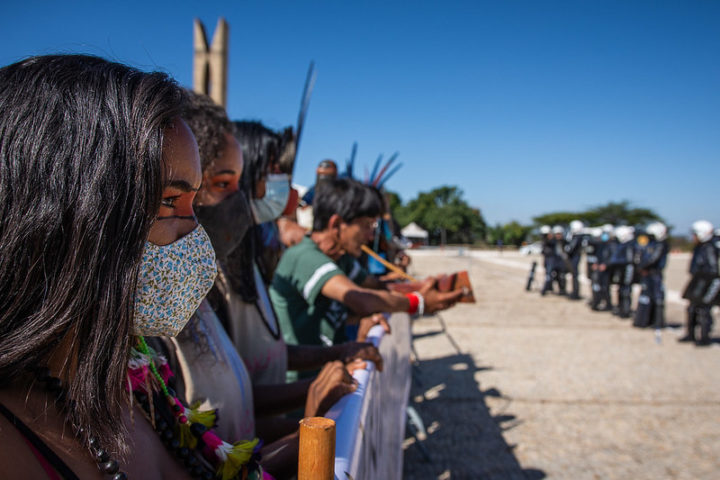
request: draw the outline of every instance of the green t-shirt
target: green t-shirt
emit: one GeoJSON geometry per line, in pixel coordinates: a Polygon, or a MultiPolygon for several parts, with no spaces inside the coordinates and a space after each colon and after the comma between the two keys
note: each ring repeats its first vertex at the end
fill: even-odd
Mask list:
{"type": "Polygon", "coordinates": [[[335,261],[326,256],[309,237],[304,237],[302,241],[284,252],[274,274],[270,290],[270,297],[287,344],[329,345],[346,341],[345,324],[347,309],[343,304],[323,296],[321,291],[326,282],[336,275],[346,275],[357,284],[361,284],[368,274],[351,255],[346,255],[335,261]]]}

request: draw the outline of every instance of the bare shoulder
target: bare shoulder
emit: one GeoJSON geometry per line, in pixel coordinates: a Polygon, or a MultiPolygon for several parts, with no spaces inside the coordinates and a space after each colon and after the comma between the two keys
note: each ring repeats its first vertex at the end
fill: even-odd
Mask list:
{"type": "Polygon", "coordinates": [[[27,445],[24,439],[17,429],[2,415],[0,415],[0,478],[5,479],[14,479],[41,478],[45,477],[44,470],[27,445]]]}

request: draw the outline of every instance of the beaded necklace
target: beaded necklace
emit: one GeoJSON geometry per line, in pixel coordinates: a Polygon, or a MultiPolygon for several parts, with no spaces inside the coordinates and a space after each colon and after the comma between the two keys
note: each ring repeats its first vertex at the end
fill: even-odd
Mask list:
{"type": "MultiPolygon", "coordinates": [[[[218,479],[227,480],[274,480],[271,475],[263,471],[259,464],[261,443],[257,438],[251,441],[242,441],[231,444],[220,439],[213,429],[217,417],[215,411],[200,411],[197,405],[185,407],[166,382],[173,376],[165,358],[149,347],[141,335],[136,348],[132,348],[128,368],[128,381],[127,388],[140,405],[146,417],[170,452],[185,466],[193,478],[208,480],[218,479]]],[[[113,480],[127,480],[127,474],[120,470],[119,465],[92,435],[88,438],[86,429],[81,427],[75,433],[78,439],[86,438],[91,454],[97,463],[100,471],[111,476],[113,480]]],[[[56,377],[52,377],[47,366],[30,369],[48,392],[56,394],[56,404],[62,412],[70,407],[62,381],[56,377]]],[[[77,478],[58,457],[59,464],[69,472],[68,478],[77,478]]],[[[16,419],[21,429],[29,430],[16,419]]]]}
{"type": "MultiPolygon", "coordinates": [[[[75,436],[81,441],[86,438],[92,456],[98,465],[98,469],[105,474],[112,475],[112,480],[127,480],[127,473],[120,471],[118,462],[110,457],[109,453],[102,447],[98,439],[90,434],[88,438],[86,428],[81,427],[75,430],[75,436]]],[[[39,449],[44,457],[51,461],[52,465],[67,479],[77,479],[77,477],[64,462],[13,414],[3,407],[3,413],[34,446],[39,449]]],[[[32,367],[27,370],[33,374],[48,392],[55,394],[56,398],[55,404],[62,413],[71,407],[72,401],[68,401],[65,389],[60,378],[50,376],[50,370],[46,367],[32,367]]]]}
{"type": "Polygon", "coordinates": [[[157,353],[147,345],[144,338],[139,336],[137,348],[131,349],[128,373],[128,387],[133,393],[166,446],[189,470],[192,477],[210,480],[217,477],[226,480],[265,480],[273,478],[261,469],[259,464],[261,444],[257,438],[251,441],[242,441],[231,444],[220,439],[213,429],[216,421],[216,411],[199,411],[199,404],[187,407],[177,398],[175,393],[166,383],[173,375],[165,358],[157,353]],[[199,452],[203,461],[198,461],[193,452],[199,452]],[[163,411],[162,404],[168,407],[163,411]]]}

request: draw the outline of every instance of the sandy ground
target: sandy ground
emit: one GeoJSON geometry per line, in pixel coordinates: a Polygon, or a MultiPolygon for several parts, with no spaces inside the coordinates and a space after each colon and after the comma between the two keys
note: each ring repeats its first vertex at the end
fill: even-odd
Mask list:
{"type": "MultiPolygon", "coordinates": [[[[524,290],[530,263],[540,257],[525,257],[513,252],[462,252],[448,250],[413,254],[413,271],[419,276],[469,269],[478,303],[474,305],[459,305],[437,317],[427,317],[413,322],[414,347],[417,357],[410,403],[422,418],[428,434],[417,440],[408,434],[405,444],[404,476],[408,479],[660,479],[720,479],[720,342],[706,349],[676,342],[684,323],[684,305],[679,294],[687,280],[688,255],[673,255],[666,271],[668,322],[679,326],[662,331],[659,344],[653,331],[632,328],[630,320],[621,320],[609,313],[591,312],[584,301],[574,302],[556,295],[539,296],[542,267],[533,291],[524,290]]],[[[582,294],[587,297],[589,284],[581,284],[582,294]]],[[[713,337],[720,336],[717,326],[713,337]]]]}

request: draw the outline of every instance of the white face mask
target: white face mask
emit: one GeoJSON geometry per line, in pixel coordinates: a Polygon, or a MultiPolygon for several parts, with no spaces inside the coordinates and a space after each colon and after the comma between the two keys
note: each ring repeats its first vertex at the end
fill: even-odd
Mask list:
{"type": "Polygon", "coordinates": [[[266,192],[264,197],[260,199],[253,199],[251,206],[255,220],[257,224],[273,221],[281,216],[287,204],[290,192],[290,186],[288,174],[268,174],[266,181],[266,192]]]}
{"type": "Polygon", "coordinates": [[[212,286],[217,272],[214,251],[208,235],[199,224],[191,233],[168,245],[160,246],[147,242],[143,255],[135,298],[133,329],[133,335],[164,336],[175,336],[182,330],[212,286]]]}

